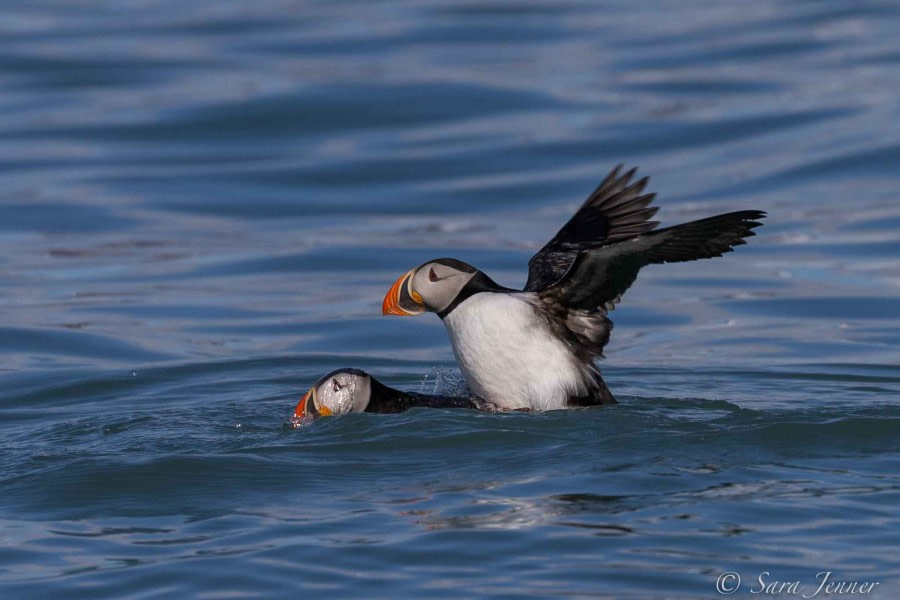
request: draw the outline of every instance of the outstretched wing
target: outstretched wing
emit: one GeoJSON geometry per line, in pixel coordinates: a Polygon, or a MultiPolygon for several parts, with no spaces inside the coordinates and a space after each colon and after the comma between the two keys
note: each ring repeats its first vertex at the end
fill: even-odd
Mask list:
{"type": "Polygon", "coordinates": [[[724,214],[650,232],[627,239],[578,252],[566,273],[554,283],[538,291],[538,296],[543,300],[560,305],[571,311],[592,311],[605,306],[609,308],[633,283],[640,269],[649,264],[689,261],[720,256],[745,243],[745,238],[753,236],[752,230],[762,224],[759,220],[765,217],[765,212],[751,210],[724,214]]]}
{"type": "Polygon", "coordinates": [[[619,176],[621,166],[613,170],[570,220],[560,230],[529,262],[529,278],[524,290],[538,293],[536,300],[561,338],[569,341],[573,349],[585,358],[599,357],[608,341],[613,324],[606,315],[635,280],[641,268],[649,264],[688,261],[719,256],[746,242],[765,215],[762,211],[743,211],[725,214],[662,229],[656,230],[657,222],[649,220],[658,209],[649,206],[656,195],[643,193],[648,177],[631,184],[635,168],[619,176]]]}
{"type": "Polygon", "coordinates": [[[649,220],[658,209],[649,206],[656,194],[642,194],[648,180],[647,176],[631,184],[636,168],[630,170],[620,176],[621,164],[611,172],[587,199],[575,214],[540,251],[529,260],[529,275],[524,291],[539,291],[555,283],[567,273],[580,252],[630,238],[653,230],[658,223],[649,220]]]}

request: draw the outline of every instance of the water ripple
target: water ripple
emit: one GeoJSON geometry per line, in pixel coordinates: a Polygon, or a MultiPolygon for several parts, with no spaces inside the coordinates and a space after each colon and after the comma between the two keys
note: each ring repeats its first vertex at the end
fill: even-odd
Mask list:
{"type": "Polygon", "coordinates": [[[897,590],[898,414],[898,138],[897,3],[878,1],[733,4],[536,2],[328,3],[137,0],[126,3],[9,0],[0,6],[0,167],[5,172],[0,204],[0,484],[0,588],[4,597],[459,597],[461,588],[471,597],[710,597],[722,571],[807,581],[826,568],[845,579],[878,581],[884,598],[897,590]],[[401,415],[353,415],[296,429],[284,426],[298,397],[323,373],[344,365],[364,368],[392,386],[423,392],[454,392],[462,386],[442,323],[428,317],[402,322],[380,318],[380,299],[394,277],[431,256],[458,256],[508,285],[522,285],[529,256],[555,232],[608,170],[620,162],[640,165],[666,224],[752,207],[771,215],[757,237],[722,260],[648,267],[611,316],[617,325],[601,369],[621,405],[533,415],[414,410],[401,415]]]}

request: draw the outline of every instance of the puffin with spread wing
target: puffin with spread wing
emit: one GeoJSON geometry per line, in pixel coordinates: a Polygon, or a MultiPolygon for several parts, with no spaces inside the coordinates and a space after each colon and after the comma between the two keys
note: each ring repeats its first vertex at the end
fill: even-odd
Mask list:
{"type": "Polygon", "coordinates": [[[388,291],[383,303],[383,314],[403,316],[434,312],[442,319],[450,335],[453,352],[472,392],[502,409],[545,410],[616,402],[594,362],[608,343],[613,324],[607,316],[646,265],[718,257],[744,243],[766,213],[747,209],[656,230],[658,222],[649,220],[658,210],[650,205],[656,194],[643,194],[648,177],[632,182],[636,168],[621,174],[621,165],[612,171],[557,234],[529,261],[529,276],[523,291],[503,287],[469,264],[448,257],[429,261],[401,276],[388,291]]]}

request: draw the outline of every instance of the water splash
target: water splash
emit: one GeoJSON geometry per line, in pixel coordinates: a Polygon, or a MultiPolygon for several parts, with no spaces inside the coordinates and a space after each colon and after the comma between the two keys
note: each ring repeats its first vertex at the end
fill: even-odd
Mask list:
{"type": "Polygon", "coordinates": [[[464,378],[456,371],[452,369],[444,367],[433,367],[430,373],[425,375],[419,386],[418,393],[451,396],[459,396],[459,397],[471,395],[471,392],[464,378]]]}

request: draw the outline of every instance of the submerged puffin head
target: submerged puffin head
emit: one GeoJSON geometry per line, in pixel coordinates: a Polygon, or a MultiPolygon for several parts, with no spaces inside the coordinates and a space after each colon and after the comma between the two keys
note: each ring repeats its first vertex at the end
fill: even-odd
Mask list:
{"type": "Polygon", "coordinates": [[[456,259],[448,258],[440,258],[428,262],[407,272],[396,281],[385,296],[382,309],[384,315],[414,316],[427,312],[444,313],[457,299],[463,290],[479,272],[475,267],[456,259]]]}
{"type": "Polygon", "coordinates": [[[332,372],[320,378],[299,402],[293,414],[293,420],[316,418],[323,416],[336,416],[354,412],[361,412],[365,410],[369,403],[371,397],[372,379],[365,371],[351,368],[343,368],[332,372]]]}

